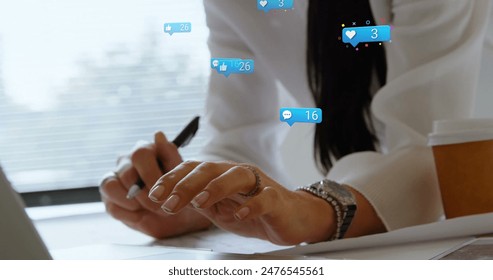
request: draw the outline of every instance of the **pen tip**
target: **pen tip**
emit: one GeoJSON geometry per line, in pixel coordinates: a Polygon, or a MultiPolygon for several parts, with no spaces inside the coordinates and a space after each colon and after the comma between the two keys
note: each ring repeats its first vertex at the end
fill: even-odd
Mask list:
{"type": "Polygon", "coordinates": [[[133,199],[140,193],[141,189],[139,185],[135,184],[136,185],[131,186],[126,196],[127,199],[129,200],[133,199]]]}
{"type": "Polygon", "coordinates": [[[128,200],[132,200],[131,199],[135,198],[135,192],[131,191],[129,191],[126,196],[127,201],[128,200]]]}

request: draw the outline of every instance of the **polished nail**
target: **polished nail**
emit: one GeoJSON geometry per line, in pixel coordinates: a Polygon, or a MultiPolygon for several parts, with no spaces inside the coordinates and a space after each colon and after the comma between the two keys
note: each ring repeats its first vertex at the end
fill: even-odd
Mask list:
{"type": "Polygon", "coordinates": [[[250,211],[249,207],[245,207],[241,209],[234,214],[236,215],[234,215],[237,220],[243,220],[250,212],[250,211]]]}
{"type": "Polygon", "coordinates": [[[164,186],[159,185],[155,185],[150,191],[148,196],[152,201],[157,202],[161,200],[161,196],[163,195],[165,189],[164,186]]]}
{"type": "Polygon", "coordinates": [[[204,204],[208,199],[210,196],[209,192],[205,191],[204,191],[200,193],[191,201],[191,204],[196,208],[200,208],[200,206],[204,204]]]}
{"type": "Polygon", "coordinates": [[[173,195],[167,199],[165,203],[161,207],[163,211],[170,213],[173,213],[173,211],[178,204],[180,199],[179,196],[175,195],[173,195]]]}

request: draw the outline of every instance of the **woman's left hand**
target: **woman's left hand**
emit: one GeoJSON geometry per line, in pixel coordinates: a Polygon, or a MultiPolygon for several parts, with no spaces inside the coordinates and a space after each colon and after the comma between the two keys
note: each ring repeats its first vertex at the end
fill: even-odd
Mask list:
{"type": "Polygon", "coordinates": [[[212,221],[216,226],[240,235],[259,238],[281,245],[292,245],[304,242],[316,242],[326,240],[335,232],[335,217],[333,208],[324,200],[303,191],[290,191],[269,177],[256,167],[251,165],[228,162],[201,162],[189,161],[181,164],[160,178],[149,194],[149,198],[157,203],[162,203],[162,210],[173,215],[188,207],[192,207],[212,221]]]}

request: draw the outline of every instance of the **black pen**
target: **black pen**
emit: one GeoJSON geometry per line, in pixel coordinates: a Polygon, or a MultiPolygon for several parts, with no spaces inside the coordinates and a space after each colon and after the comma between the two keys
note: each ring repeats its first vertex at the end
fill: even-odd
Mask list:
{"type": "MultiPolygon", "coordinates": [[[[172,142],[178,148],[184,147],[188,145],[193,137],[194,137],[199,128],[199,123],[200,117],[196,116],[175,138],[172,142]]],[[[131,186],[127,194],[126,198],[131,199],[135,198],[141,191],[145,185],[140,177],[135,184],[131,186]]]]}

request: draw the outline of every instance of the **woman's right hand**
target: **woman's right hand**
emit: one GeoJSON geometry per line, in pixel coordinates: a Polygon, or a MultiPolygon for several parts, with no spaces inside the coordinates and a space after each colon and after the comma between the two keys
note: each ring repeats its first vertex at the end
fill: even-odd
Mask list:
{"type": "Polygon", "coordinates": [[[126,156],[119,159],[117,171],[110,174],[104,178],[100,187],[101,196],[107,211],[110,215],[132,228],[158,239],[169,237],[207,228],[211,225],[210,221],[192,209],[187,209],[176,215],[169,215],[162,211],[159,205],[152,202],[148,197],[149,190],[161,176],[181,163],[182,159],[176,146],[167,140],[163,132],[156,132],[154,143],[136,147],[130,156],[126,156]],[[146,186],[135,198],[130,200],[126,198],[128,189],[137,182],[140,177],[146,186]]]}

